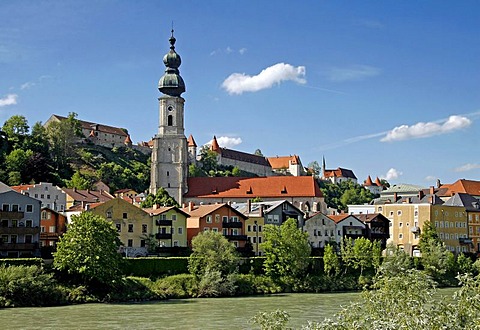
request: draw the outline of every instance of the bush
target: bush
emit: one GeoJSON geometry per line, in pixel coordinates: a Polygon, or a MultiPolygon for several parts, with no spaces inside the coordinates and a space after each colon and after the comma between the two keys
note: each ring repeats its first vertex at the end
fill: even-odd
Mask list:
{"type": "Polygon", "coordinates": [[[208,268],[202,276],[198,285],[198,290],[197,297],[213,297],[234,296],[236,288],[235,281],[235,274],[229,274],[225,278],[219,270],[209,270],[208,268]]]}
{"type": "Polygon", "coordinates": [[[43,265],[43,259],[39,258],[8,258],[4,259],[0,259],[0,266],[4,265],[5,266],[39,266],[39,267],[43,265]]]}
{"type": "Polygon", "coordinates": [[[166,297],[153,290],[154,286],[153,282],[149,278],[135,277],[127,277],[123,278],[115,284],[113,289],[105,298],[106,301],[114,302],[117,301],[136,301],[151,300],[164,298],[166,297]]]}
{"type": "Polygon", "coordinates": [[[51,274],[47,274],[43,272],[42,268],[35,266],[15,266],[5,267],[3,264],[0,268],[0,307],[16,307],[39,306],[49,306],[65,304],[67,300],[65,293],[57,284],[51,274]]]}
{"type": "Polygon", "coordinates": [[[152,290],[161,296],[167,298],[186,298],[194,296],[197,294],[197,284],[193,275],[189,274],[180,274],[158,279],[154,284],[153,282],[152,290]]]}

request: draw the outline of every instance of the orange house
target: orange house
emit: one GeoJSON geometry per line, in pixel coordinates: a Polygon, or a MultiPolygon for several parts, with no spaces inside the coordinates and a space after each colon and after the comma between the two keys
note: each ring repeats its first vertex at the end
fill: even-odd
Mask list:
{"type": "Polygon", "coordinates": [[[247,217],[234,209],[226,203],[203,205],[195,205],[191,201],[186,208],[185,206],[182,210],[190,216],[187,219],[187,244],[191,247],[191,239],[203,231],[212,231],[221,233],[238,248],[244,248],[247,240],[247,235],[245,235],[245,221],[247,217]]]}
{"type": "Polygon", "coordinates": [[[55,248],[59,240],[59,237],[65,233],[66,229],[66,217],[63,215],[51,209],[45,207],[41,209],[41,216],[40,225],[41,229],[40,236],[40,246],[45,247],[51,247],[55,248]]]}

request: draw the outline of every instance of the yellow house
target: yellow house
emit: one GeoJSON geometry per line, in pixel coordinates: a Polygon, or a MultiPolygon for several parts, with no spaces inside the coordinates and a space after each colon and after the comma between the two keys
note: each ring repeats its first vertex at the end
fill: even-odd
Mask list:
{"type": "MultiPolygon", "coordinates": [[[[153,234],[154,234],[161,248],[185,248],[188,246],[187,241],[187,219],[189,215],[178,208],[173,206],[169,207],[158,207],[154,206],[153,208],[148,208],[142,209],[152,217],[155,226],[153,234]]],[[[162,249],[167,253],[169,249],[162,249]]]]}
{"type": "Polygon", "coordinates": [[[106,202],[99,204],[92,204],[88,211],[103,217],[112,222],[119,234],[120,241],[124,244],[120,251],[129,257],[145,256],[148,252],[148,236],[154,233],[156,229],[153,218],[146,212],[140,208],[120,198],[115,198],[106,202]]]}
{"type": "Polygon", "coordinates": [[[469,248],[464,239],[468,237],[467,215],[465,208],[454,206],[444,205],[442,200],[437,196],[433,194],[427,195],[420,193],[418,197],[407,197],[401,198],[394,203],[381,204],[375,206],[375,212],[382,214],[390,220],[390,238],[386,243],[391,243],[403,249],[411,256],[420,256],[420,251],[418,247],[420,235],[425,222],[429,221],[435,225],[440,238],[445,244],[447,248],[454,253],[467,252],[469,248]]]}
{"type": "Polygon", "coordinates": [[[245,224],[245,229],[246,227],[245,233],[247,236],[248,240],[252,245],[254,255],[258,256],[263,254],[262,244],[264,240],[263,239],[264,217],[256,215],[258,216],[252,216],[246,219],[245,224]]]}

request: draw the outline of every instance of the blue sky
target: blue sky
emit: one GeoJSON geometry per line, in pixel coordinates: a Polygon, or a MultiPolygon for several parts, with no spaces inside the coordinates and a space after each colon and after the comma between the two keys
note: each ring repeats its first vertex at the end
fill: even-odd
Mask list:
{"type": "Polygon", "coordinates": [[[0,124],[14,114],[25,115],[32,126],[36,121],[45,122],[53,112],[62,116],[75,111],[80,119],[127,128],[134,142],[147,141],[157,132],[158,118],[157,84],[165,69],[162,60],[169,47],[168,40],[173,21],[177,41],[176,49],[182,58],[180,72],[186,83],[185,123],[187,136],[192,133],[198,145],[208,143],[215,134],[221,146],[252,153],[258,148],[267,156],[298,154],[305,166],[312,161],[326,159],[327,168],[342,167],[352,169],[361,182],[368,176],[386,178],[392,183],[409,183],[427,186],[435,184],[437,178],[446,184],[461,178],[480,180],[480,157],[478,151],[480,112],[480,4],[476,1],[108,1],[18,1],[2,0],[0,4],[0,124]]]}

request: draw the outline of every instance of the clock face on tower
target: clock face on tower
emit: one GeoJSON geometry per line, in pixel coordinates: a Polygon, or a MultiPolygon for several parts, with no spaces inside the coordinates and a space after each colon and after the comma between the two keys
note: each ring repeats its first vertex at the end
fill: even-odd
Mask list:
{"type": "Polygon", "coordinates": [[[171,105],[170,104],[167,108],[169,112],[172,112],[174,109],[175,108],[171,105]]]}

